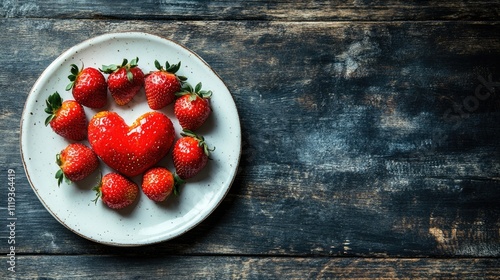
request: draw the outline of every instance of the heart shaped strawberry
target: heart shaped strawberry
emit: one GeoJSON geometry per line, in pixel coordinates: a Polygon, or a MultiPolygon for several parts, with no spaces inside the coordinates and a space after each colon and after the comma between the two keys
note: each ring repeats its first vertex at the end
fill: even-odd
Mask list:
{"type": "Polygon", "coordinates": [[[170,119],[165,115],[156,111],[148,112],[141,116],[130,126],[126,124],[122,117],[115,112],[107,111],[103,111],[96,114],[89,123],[88,130],[88,139],[93,150],[107,165],[126,176],[132,177],[142,173],[162,159],[169,151],[174,141],[175,133],[173,125],[170,119]]]}

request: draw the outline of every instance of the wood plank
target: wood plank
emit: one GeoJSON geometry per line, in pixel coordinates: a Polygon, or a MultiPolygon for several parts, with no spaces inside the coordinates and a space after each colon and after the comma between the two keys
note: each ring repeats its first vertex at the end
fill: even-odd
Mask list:
{"type": "Polygon", "coordinates": [[[301,256],[368,256],[413,257],[426,256],[500,257],[499,150],[500,117],[498,93],[500,47],[498,22],[271,22],[207,21],[193,22],[20,19],[0,19],[2,25],[0,60],[7,66],[0,69],[0,127],[7,138],[0,146],[0,160],[6,164],[1,175],[5,179],[7,168],[15,168],[17,175],[19,203],[18,253],[23,254],[117,254],[121,253],[180,254],[227,254],[301,256]],[[227,198],[209,219],[193,230],[175,240],[141,248],[116,248],[101,246],[85,240],[65,229],[46,212],[28,185],[18,153],[18,125],[25,98],[36,78],[59,54],[76,43],[98,34],[127,30],[151,32],[176,40],[197,52],[220,74],[233,94],[240,114],[244,138],[243,156],[238,176],[227,198]],[[494,86],[490,92],[484,81],[494,86]],[[482,85],[480,96],[475,90],[482,85]]]}
{"type": "Polygon", "coordinates": [[[63,18],[70,19],[74,18],[91,19],[136,19],[195,20],[245,20],[316,21],[351,20],[355,21],[432,20],[497,20],[499,15],[499,8],[498,1],[491,0],[475,1],[428,1],[424,3],[420,1],[410,1],[390,0],[365,2],[361,1],[332,1],[328,0],[312,1],[266,1],[262,0],[246,1],[175,1],[171,0],[135,2],[131,3],[122,1],[107,1],[103,0],[90,2],[82,0],[68,2],[64,1],[44,1],[23,0],[19,1],[5,1],[0,8],[1,17],[32,18],[63,18]]]}
{"type": "MultiPolygon", "coordinates": [[[[370,278],[383,279],[497,279],[500,272],[500,261],[496,259],[395,259],[377,258],[373,259],[355,258],[274,258],[218,256],[164,256],[160,258],[153,258],[146,255],[134,256],[88,256],[18,256],[16,270],[16,279],[48,278],[53,279],[73,279],[77,278],[94,279],[112,278],[125,279],[158,279],[162,278],[189,279],[340,279],[366,279],[370,278]]],[[[7,276],[9,272],[1,271],[7,276]]]]}

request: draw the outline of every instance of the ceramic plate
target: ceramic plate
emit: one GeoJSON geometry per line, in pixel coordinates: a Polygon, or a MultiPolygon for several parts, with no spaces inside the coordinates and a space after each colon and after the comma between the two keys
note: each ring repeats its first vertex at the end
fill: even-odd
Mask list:
{"type": "MultiPolygon", "coordinates": [[[[101,35],[83,42],[69,49],[52,62],[35,83],[26,101],[21,123],[21,153],[26,174],[34,191],[47,210],[62,224],[75,233],[95,242],[118,246],[136,246],[160,242],[174,238],[193,228],[211,214],[228,192],[236,173],[241,149],[241,134],[238,113],[231,95],[224,83],[205,61],[193,52],[167,39],[144,33],[130,32],[101,35]],[[73,99],[71,92],[65,90],[72,63],[81,66],[100,68],[104,65],[119,64],[125,57],[129,60],[139,57],[139,67],[146,73],[155,69],[153,61],[158,60],[162,65],[168,60],[171,64],[181,62],[181,68],[177,74],[185,76],[192,85],[202,82],[203,89],[212,90],[213,94],[211,104],[213,112],[205,124],[196,132],[204,136],[210,148],[216,147],[205,169],[181,188],[181,194],[177,196],[172,195],[163,203],[152,202],[141,192],[135,204],[118,211],[107,208],[100,200],[94,205],[95,192],[91,188],[97,183],[99,175],[97,171],[86,179],[76,183],[58,185],[54,176],[58,168],[54,156],[70,143],[53,132],[51,128],[44,125],[44,121],[47,115],[44,111],[46,98],[57,90],[64,100],[73,99]]],[[[85,108],[88,120],[96,113],[103,110],[117,111],[129,125],[139,116],[151,110],[147,104],[143,89],[130,103],[124,106],[117,106],[108,93],[108,106],[97,110],[85,108]]],[[[170,117],[176,130],[176,138],[180,137],[181,129],[173,113],[173,103],[160,111],[170,117]]],[[[174,171],[170,152],[160,164],[174,171]]],[[[111,172],[111,169],[101,162],[100,171],[104,174],[111,172]]],[[[140,185],[141,176],[131,178],[140,185]]]]}

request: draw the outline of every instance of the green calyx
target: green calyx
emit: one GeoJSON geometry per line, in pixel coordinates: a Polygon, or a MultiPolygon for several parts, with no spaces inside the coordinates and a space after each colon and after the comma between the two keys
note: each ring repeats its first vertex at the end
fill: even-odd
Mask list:
{"type": "Polygon", "coordinates": [[[50,115],[46,118],[45,122],[45,126],[48,126],[52,120],[56,117],[56,113],[62,105],[63,101],[58,92],[56,90],[56,92],[49,96],[46,101],[46,106],[47,106],[44,111],[50,115]]]}
{"type": "Polygon", "coordinates": [[[127,78],[131,83],[133,80],[133,75],[131,71],[129,70],[131,69],[138,66],[138,63],[139,59],[137,56],[136,58],[131,60],[129,64],[128,59],[123,60],[121,65],[114,64],[108,65],[103,65],[100,71],[107,74],[110,74],[115,72],[122,68],[126,69],[127,78]]]}
{"type": "MultiPolygon", "coordinates": [[[[180,60],[177,64],[170,64],[167,60],[165,63],[165,67],[162,66],[158,61],[159,60],[155,60],[154,64],[157,70],[158,69],[160,71],[167,72],[172,74],[176,74],[176,73],[180,68],[181,64],[180,60]]],[[[177,75],[176,76],[182,84],[183,83],[188,79],[184,76],[181,76],[177,75]]]]}
{"type": "Polygon", "coordinates": [[[98,180],[99,183],[91,189],[96,192],[96,195],[95,199],[91,200],[93,202],[96,204],[97,204],[97,202],[102,196],[102,174],[100,171],[99,175],[98,180]]]}
{"type": "MultiPolygon", "coordinates": [[[[66,88],[66,91],[68,91],[72,89],[77,78],[80,72],[80,71],[77,65],[73,64],[69,65],[71,66],[70,73],[71,73],[68,77],[68,78],[70,81],[66,88]]],[[[82,65],[81,69],[83,70],[84,68],[83,62],[82,65]]]]}
{"type": "Polygon", "coordinates": [[[59,186],[62,184],[63,180],[67,183],[69,184],[71,181],[65,176],[63,171],[60,169],[56,172],[55,177],[57,179],[58,185],[59,186]]]}
{"type": "MultiPolygon", "coordinates": [[[[71,180],[68,179],[61,168],[56,172],[55,177],[57,179],[58,185],[59,186],[61,185],[64,180],[67,184],[69,184],[71,183],[71,180]]],[[[56,157],[56,162],[59,167],[62,165],[62,160],[61,162],[60,154],[57,154],[56,157]]]]}
{"type": "Polygon", "coordinates": [[[206,156],[207,155],[209,158],[211,151],[212,153],[215,149],[215,146],[213,149],[209,149],[208,145],[207,145],[203,136],[199,135],[198,135],[192,131],[187,129],[183,129],[183,130],[180,134],[185,137],[191,137],[197,140],[198,142],[198,146],[202,148],[206,156]]]}
{"type": "Polygon", "coordinates": [[[190,100],[193,101],[195,100],[197,96],[204,99],[210,99],[212,95],[213,94],[211,90],[202,90],[202,84],[200,81],[194,88],[187,82],[183,84],[180,92],[175,95],[178,97],[185,95],[190,95],[190,100]]]}
{"type": "Polygon", "coordinates": [[[181,195],[180,194],[180,189],[179,189],[181,185],[185,184],[185,180],[181,179],[176,173],[173,174],[174,178],[174,185],[173,192],[175,196],[181,195]]]}

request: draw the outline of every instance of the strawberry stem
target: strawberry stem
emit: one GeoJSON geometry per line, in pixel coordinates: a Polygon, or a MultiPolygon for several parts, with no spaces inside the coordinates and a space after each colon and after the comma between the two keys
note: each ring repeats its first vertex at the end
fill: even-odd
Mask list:
{"type": "Polygon", "coordinates": [[[96,204],[97,204],[98,199],[102,197],[102,190],[101,192],[102,184],[102,174],[103,173],[99,172],[99,176],[98,183],[99,181],[98,185],[95,186],[91,189],[96,192],[96,198],[92,200],[90,200],[96,204]]]}

